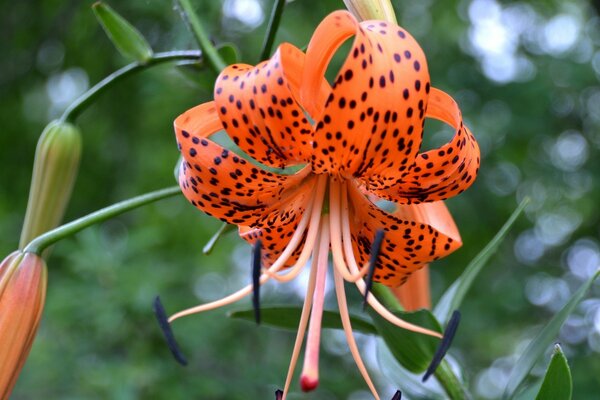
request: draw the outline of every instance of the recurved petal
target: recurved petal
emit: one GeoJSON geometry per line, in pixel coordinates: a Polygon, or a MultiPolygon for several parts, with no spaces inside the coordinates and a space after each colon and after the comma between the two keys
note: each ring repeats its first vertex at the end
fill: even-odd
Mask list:
{"type": "Polygon", "coordinates": [[[374,276],[375,280],[388,286],[395,287],[403,284],[412,273],[427,264],[451,253],[461,245],[460,237],[444,204],[440,202],[417,205],[402,206],[393,214],[387,213],[373,204],[356,188],[349,185],[349,197],[351,208],[350,213],[354,248],[359,260],[363,263],[368,261],[371,245],[377,230],[384,229],[385,234],[374,276]]]}
{"type": "Polygon", "coordinates": [[[453,127],[456,131],[451,141],[439,148],[419,154],[410,169],[398,183],[389,187],[385,186],[386,175],[399,173],[389,169],[378,170],[378,175],[364,181],[367,188],[378,196],[399,203],[411,203],[428,202],[450,198],[466,190],[474,181],[478,171],[480,162],[480,154],[478,144],[468,128],[464,125],[459,107],[451,96],[440,90],[432,88],[427,111],[427,117],[438,119],[453,127]]]}
{"type": "MultiPolygon", "coordinates": [[[[289,243],[292,237],[296,231],[301,220],[304,216],[311,201],[316,183],[316,178],[312,177],[302,184],[298,191],[291,196],[283,203],[271,208],[260,220],[255,223],[254,228],[243,226],[239,226],[239,235],[245,240],[254,245],[258,239],[261,239],[263,248],[262,253],[262,258],[263,266],[268,268],[277,260],[289,243]]],[[[303,248],[306,234],[305,232],[299,245],[285,264],[284,267],[288,267],[294,264],[303,248]]]]}
{"type": "MultiPolygon", "coordinates": [[[[359,24],[352,15],[345,11],[337,11],[325,18],[315,31],[308,48],[301,92],[301,104],[314,104],[313,96],[334,53],[347,38],[355,36],[349,54],[339,72],[324,108],[312,107],[319,113],[312,116],[316,123],[313,147],[313,170],[318,173],[344,173],[356,176],[369,175],[379,167],[404,172],[412,164],[420,146],[429,88],[429,78],[425,56],[418,44],[405,30],[391,23],[382,21],[366,21],[359,24]]],[[[381,177],[390,183],[397,181],[397,175],[381,177]]]]}
{"type": "Polygon", "coordinates": [[[225,129],[234,142],[244,151],[258,161],[267,165],[280,168],[296,164],[305,163],[309,157],[312,134],[312,127],[296,100],[296,93],[304,64],[304,54],[297,48],[289,44],[282,44],[271,59],[261,63],[255,67],[244,64],[237,64],[227,67],[219,76],[215,85],[215,104],[219,115],[225,129]]]}
{"type": "Polygon", "coordinates": [[[293,175],[280,175],[269,172],[253,165],[241,157],[208,139],[208,136],[223,128],[213,101],[190,109],[175,120],[175,128],[178,144],[184,159],[179,174],[179,183],[186,198],[195,206],[210,215],[232,224],[252,226],[263,217],[270,207],[284,200],[296,190],[298,184],[302,181],[309,171],[305,169],[293,175]]]}

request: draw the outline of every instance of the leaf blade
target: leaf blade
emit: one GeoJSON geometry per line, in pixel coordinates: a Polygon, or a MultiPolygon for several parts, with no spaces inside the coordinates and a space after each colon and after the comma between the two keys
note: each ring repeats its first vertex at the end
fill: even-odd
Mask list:
{"type": "Polygon", "coordinates": [[[572,396],[572,379],[570,369],[566,358],[559,344],[556,344],[550,363],[547,370],[541,387],[536,397],[536,400],[571,400],[572,396]]]}
{"type": "MultiPolygon", "coordinates": [[[[269,307],[261,307],[261,324],[283,329],[296,331],[298,326],[302,309],[298,307],[274,306],[269,307]]],[[[335,311],[327,310],[323,310],[322,328],[343,329],[339,313],[335,311]]],[[[355,315],[350,316],[352,326],[354,331],[371,334],[377,334],[375,326],[365,319],[355,315]]],[[[254,322],[254,313],[253,309],[246,309],[242,310],[229,311],[228,316],[231,318],[246,320],[250,322],[254,322]]]]}
{"type": "Polygon", "coordinates": [[[467,266],[459,278],[448,288],[434,308],[434,314],[439,321],[446,322],[448,321],[453,311],[459,309],[462,302],[466,294],[477,276],[491,257],[497,250],[516,220],[521,214],[526,206],[529,202],[529,198],[524,198],[509,218],[492,239],[473,259],[467,266]]]}
{"type": "Polygon", "coordinates": [[[557,312],[550,321],[531,342],[524,351],[511,372],[503,396],[504,399],[511,398],[532,369],[535,363],[553,341],[567,317],[575,308],[583,298],[595,280],[600,274],[600,269],[595,274],[586,281],[573,295],[561,310],[557,312]]]}

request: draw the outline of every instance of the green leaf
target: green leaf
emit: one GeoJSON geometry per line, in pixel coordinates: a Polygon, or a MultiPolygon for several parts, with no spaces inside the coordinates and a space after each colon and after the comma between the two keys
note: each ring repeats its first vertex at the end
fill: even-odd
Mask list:
{"type": "MultiPolygon", "coordinates": [[[[398,362],[407,370],[413,373],[421,373],[425,371],[430,363],[440,341],[440,339],[430,336],[400,328],[390,323],[374,311],[369,309],[375,327],[398,362]]],[[[393,311],[393,314],[406,321],[441,333],[442,329],[433,314],[428,310],[423,309],[413,312],[393,311]]]]}
{"type": "Polygon", "coordinates": [[[506,236],[511,227],[529,202],[529,198],[524,198],[519,205],[499,231],[477,256],[470,262],[461,275],[444,293],[434,309],[434,313],[439,321],[447,322],[453,311],[459,308],[467,292],[470,288],[477,276],[493,254],[495,253],[506,236]]]}
{"type": "Polygon", "coordinates": [[[126,20],[107,5],[101,2],[96,2],[92,7],[95,14],[100,24],[101,24],[107,35],[121,54],[127,58],[135,60],[139,62],[146,62],[152,57],[153,52],[150,46],[141,33],[126,20]]]}
{"type": "MultiPolygon", "coordinates": [[[[271,307],[261,307],[261,323],[265,325],[271,326],[288,330],[297,330],[301,315],[302,309],[298,307],[275,306],[271,307]]],[[[367,320],[357,316],[350,315],[351,324],[354,331],[371,334],[377,334],[376,328],[367,320]]],[[[334,311],[324,310],[323,314],[322,325],[323,328],[342,329],[341,318],[338,312],[334,311]]],[[[228,317],[241,319],[254,322],[254,310],[252,309],[233,311],[228,313],[228,317]]]]}
{"type": "Polygon", "coordinates": [[[203,254],[207,255],[210,254],[218,241],[222,236],[234,230],[238,226],[231,224],[223,223],[217,231],[206,244],[203,248],[203,254]]]}
{"type": "Polygon", "coordinates": [[[240,58],[238,48],[232,43],[224,43],[217,46],[217,52],[221,57],[226,64],[233,64],[238,63],[240,58]]]}
{"type": "Polygon", "coordinates": [[[512,371],[504,392],[503,398],[510,398],[515,394],[517,390],[537,361],[543,354],[546,349],[550,346],[555,339],[562,325],[568,316],[575,308],[583,298],[595,280],[600,274],[600,269],[580,287],[573,295],[564,307],[554,315],[550,321],[532,341],[522,354],[512,371]]]}
{"type": "Polygon", "coordinates": [[[551,361],[547,370],[540,390],[535,400],[570,400],[572,396],[572,381],[570,369],[566,357],[565,357],[559,344],[556,344],[554,350],[551,361]]]}

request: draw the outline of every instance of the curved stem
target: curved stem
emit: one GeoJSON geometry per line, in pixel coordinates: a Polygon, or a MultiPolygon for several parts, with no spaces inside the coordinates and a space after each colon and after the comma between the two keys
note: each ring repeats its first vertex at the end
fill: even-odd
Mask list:
{"type": "Polygon", "coordinates": [[[24,248],[23,252],[27,252],[39,254],[47,247],[88,227],[94,224],[99,223],[128,211],[181,193],[179,186],[171,187],[151,192],[120,202],[99,210],[49,231],[39,236],[33,240],[24,248]]]}
{"type": "Polygon", "coordinates": [[[182,12],[182,17],[189,26],[205,56],[205,60],[207,63],[216,74],[220,73],[227,65],[223,60],[209,39],[189,1],[190,0],[177,0],[182,12]]]}
{"type": "Polygon", "coordinates": [[[65,110],[61,118],[62,122],[72,122],[105,91],[126,77],[148,68],[168,62],[183,60],[202,60],[202,52],[197,50],[192,51],[173,51],[154,54],[147,62],[134,62],[112,73],[99,82],[82,95],[65,110]]]}
{"type": "Polygon", "coordinates": [[[269,56],[272,50],[273,45],[274,41],[278,28],[280,24],[281,17],[287,0],[275,0],[275,1],[264,40],[262,48],[260,57],[260,61],[266,60],[269,56]]]}

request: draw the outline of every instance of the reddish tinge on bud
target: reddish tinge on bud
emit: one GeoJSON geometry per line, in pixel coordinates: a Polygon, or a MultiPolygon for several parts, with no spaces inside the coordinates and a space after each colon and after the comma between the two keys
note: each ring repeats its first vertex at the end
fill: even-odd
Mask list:
{"type": "Polygon", "coordinates": [[[33,342],[40,320],[45,300],[47,276],[47,270],[45,262],[40,256],[32,253],[25,253],[17,251],[5,258],[0,265],[0,400],[8,398],[24,364],[33,342]]]}

